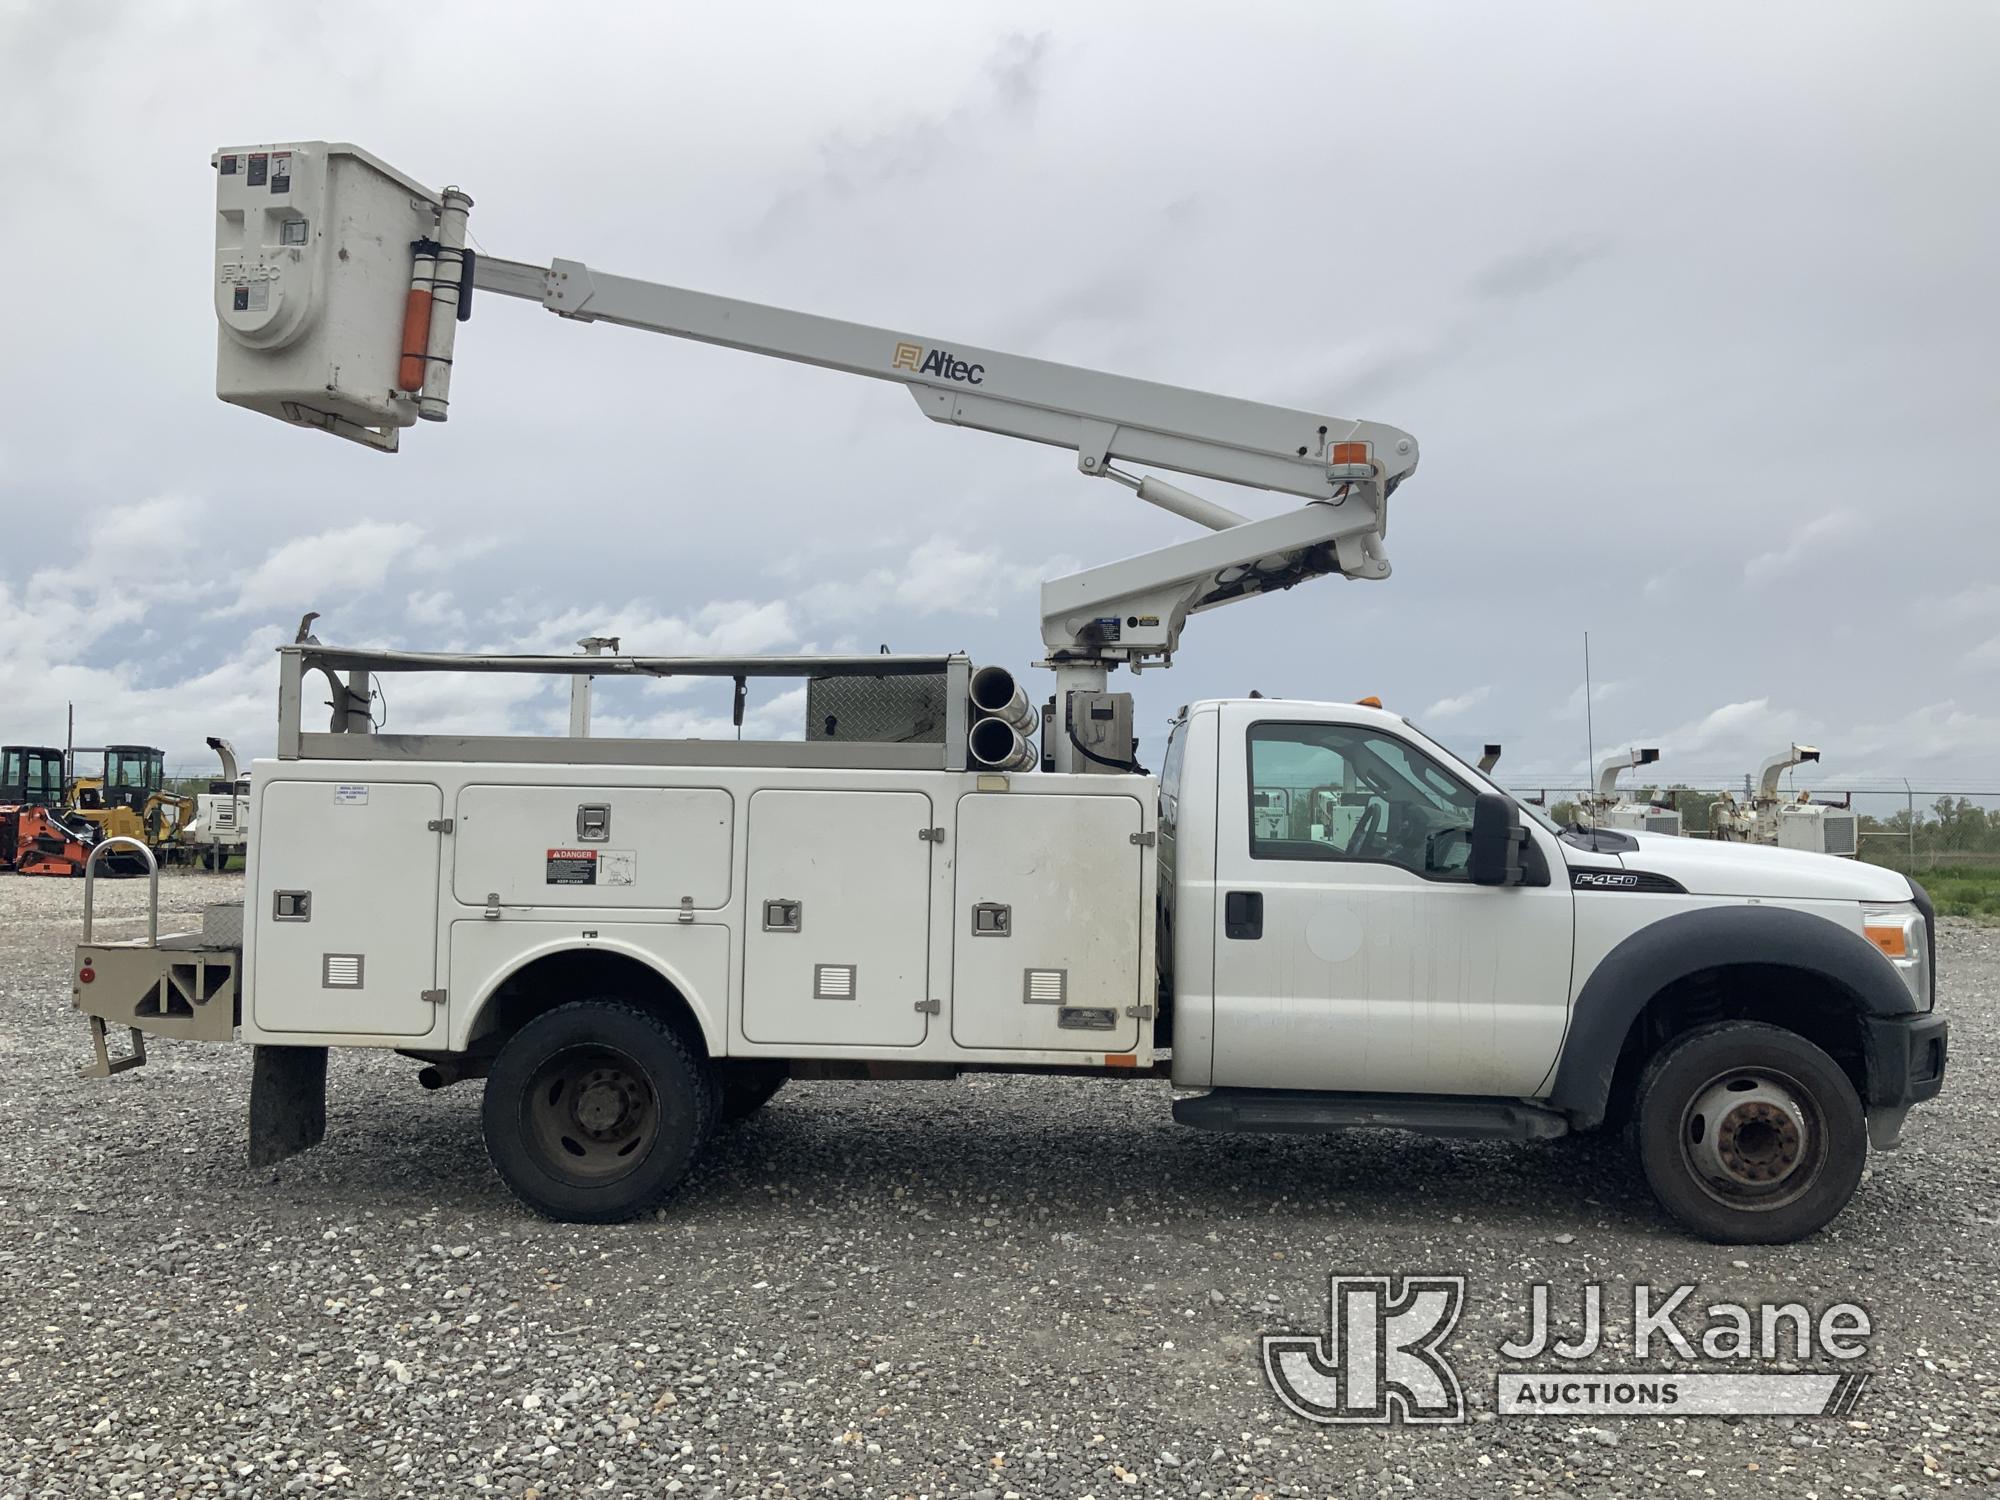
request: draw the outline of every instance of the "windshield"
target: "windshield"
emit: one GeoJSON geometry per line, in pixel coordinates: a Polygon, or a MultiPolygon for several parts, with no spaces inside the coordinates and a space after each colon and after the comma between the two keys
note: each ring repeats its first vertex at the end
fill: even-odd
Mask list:
{"type": "Polygon", "coordinates": [[[1560,835],[1563,831],[1562,825],[1558,824],[1542,807],[1528,802],[1517,800],[1516,805],[1532,820],[1551,834],[1560,835]]]}
{"type": "MultiPolygon", "coordinates": [[[[1494,781],[1490,774],[1472,768],[1456,756],[1450,756],[1452,763],[1472,775],[1477,776],[1493,789],[1506,796],[1523,814],[1552,835],[1560,835],[1564,829],[1542,807],[1528,802],[1494,781]]],[[[1402,722],[1447,756],[1451,754],[1436,738],[1427,734],[1406,716],[1402,722]]]]}

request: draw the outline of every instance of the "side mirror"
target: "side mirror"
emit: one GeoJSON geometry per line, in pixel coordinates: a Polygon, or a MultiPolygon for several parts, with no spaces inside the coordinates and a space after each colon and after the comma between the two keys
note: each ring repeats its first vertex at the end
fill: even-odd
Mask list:
{"type": "Polygon", "coordinates": [[[1496,793],[1480,793],[1476,799],[1470,842],[1468,872],[1471,883],[1489,886],[1508,886],[1522,883],[1522,848],[1526,835],[1513,804],[1505,797],[1496,793]]]}

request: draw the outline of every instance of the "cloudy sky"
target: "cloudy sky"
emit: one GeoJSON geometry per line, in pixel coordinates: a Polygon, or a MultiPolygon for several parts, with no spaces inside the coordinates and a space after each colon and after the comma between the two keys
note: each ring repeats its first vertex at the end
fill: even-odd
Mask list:
{"type": "MultiPolygon", "coordinates": [[[[1407,428],[1425,456],[1393,504],[1384,584],[1322,583],[1196,618],[1173,669],[1137,680],[1146,743],[1184,700],[1240,692],[1385,700],[1467,750],[1501,739],[1513,783],[1575,783],[1583,762],[1581,634],[1592,633],[1597,744],[1658,743],[1670,777],[1732,779],[1792,738],[1824,746],[1826,784],[1908,775],[1920,785],[2000,786],[2000,523],[1994,512],[2000,326],[2000,12],[1985,4],[1880,5],[901,5],[482,7],[383,5],[0,4],[0,265],[12,294],[0,319],[0,739],[59,743],[73,701],[80,743],[148,739],[198,769],[208,732],[268,751],[274,728],[273,648],[313,608],[322,640],[412,647],[553,650],[600,630],[643,652],[961,649],[1020,669],[1037,654],[1036,580],[1173,541],[1189,527],[1075,471],[1071,454],[932,425],[893,387],[485,301],[459,339],[451,423],[414,431],[393,459],[257,417],[214,400],[210,151],[224,143],[351,139],[426,182],[464,185],[479,246],[512,259],[580,258],[607,270],[1407,428]]],[[[531,683],[391,681],[390,728],[533,726],[558,711],[531,683]]],[[[728,690],[632,688],[603,707],[622,729],[719,733],[728,690]]],[[[752,730],[796,734],[798,702],[764,695],[752,730]]],[[[1260,515],[1289,501],[1206,486],[1218,501],[1260,515]]]]}

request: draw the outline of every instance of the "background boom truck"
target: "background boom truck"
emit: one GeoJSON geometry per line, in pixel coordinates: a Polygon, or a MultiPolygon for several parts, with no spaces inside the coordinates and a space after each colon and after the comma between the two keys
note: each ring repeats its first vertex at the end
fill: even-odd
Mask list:
{"type": "Polygon", "coordinates": [[[322,1136],[327,1048],[364,1045],[412,1056],[429,1086],[484,1079],[483,1128],[494,1165],[523,1201],[560,1219],[616,1221],[662,1202],[722,1121],[752,1111],[788,1078],[933,1078],[980,1070],[1048,1070],[1176,1086],[1175,1118],[1214,1131],[1320,1131],[1362,1126],[1536,1141],[1631,1118],[1651,1185],[1693,1230],[1727,1241],[1787,1241],[1824,1225],[1854,1193],[1869,1145],[1893,1146],[1909,1107],[1942,1086],[1947,1022],[1934,1013],[1930,904],[1901,874],[1823,857],[1606,830],[1560,830],[1396,714],[1368,706],[1257,697],[1193,703],[1174,721],[1156,776],[1133,762],[1130,696],[1106,688],[1111,671],[1166,661],[1192,613],[1318,577],[1386,578],[1385,506],[1418,462],[1415,440],[1390,427],[1187,391],[609,276],[568,260],[540,268],[463,254],[466,195],[432,191],[350,147],[308,142],[218,152],[219,388],[229,400],[384,449],[421,416],[440,417],[466,287],[536,301],[572,321],[613,321],[904,384],[928,418],[1075,450],[1084,476],[1113,478],[1211,533],[1045,583],[1040,606],[1052,702],[960,656],[678,658],[448,655],[297,644],[279,651],[277,755],[256,762],[245,904],[212,909],[199,933],[78,946],[71,990],[109,1073],[108,1028],[252,1046],[251,1154],[269,1162],[322,1136]],[[735,741],[376,733],[368,708],[374,674],[430,671],[730,679],[804,677],[815,714],[801,740],[735,741]],[[1302,498],[1304,505],[1255,521],[1115,464],[1125,459],[1302,498]],[[305,722],[309,677],[334,685],[326,727],[305,722]],[[1340,788],[1339,821],[1297,815],[1340,788]]]}

